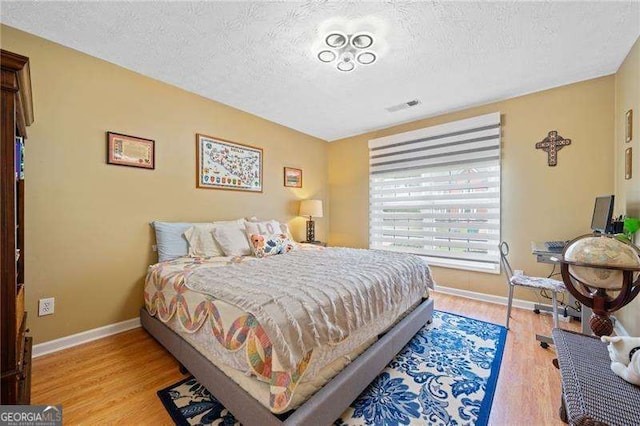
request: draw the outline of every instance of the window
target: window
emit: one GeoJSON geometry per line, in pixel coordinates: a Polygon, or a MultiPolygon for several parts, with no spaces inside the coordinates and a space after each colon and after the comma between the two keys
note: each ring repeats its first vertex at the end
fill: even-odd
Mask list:
{"type": "Polygon", "coordinates": [[[486,115],[369,141],[370,165],[370,210],[369,215],[370,233],[369,248],[411,253],[423,256],[433,265],[489,272],[499,273],[500,207],[500,113],[486,115]]]}

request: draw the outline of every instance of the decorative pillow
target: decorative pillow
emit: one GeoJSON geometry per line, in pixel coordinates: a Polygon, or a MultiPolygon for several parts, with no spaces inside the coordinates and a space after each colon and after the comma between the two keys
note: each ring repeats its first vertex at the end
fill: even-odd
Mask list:
{"type": "Polygon", "coordinates": [[[269,235],[281,233],[280,222],[273,220],[268,221],[248,222],[244,225],[250,234],[267,234],[269,235]]]}
{"type": "Polygon", "coordinates": [[[251,251],[245,230],[244,224],[236,223],[223,225],[215,226],[213,230],[213,236],[226,256],[243,256],[250,255],[251,251]]]}
{"type": "Polygon", "coordinates": [[[162,262],[175,259],[175,258],[187,256],[189,249],[187,240],[184,235],[185,231],[196,224],[192,223],[172,223],[155,221],[151,223],[155,230],[158,255],[158,261],[162,262]]]}
{"type": "Polygon", "coordinates": [[[265,235],[257,234],[249,234],[249,239],[251,244],[251,248],[255,256],[259,258],[286,253],[294,250],[296,245],[284,234],[280,233],[280,234],[265,235]]]}
{"type": "Polygon", "coordinates": [[[261,221],[254,217],[245,223],[248,235],[254,234],[271,235],[281,233],[285,234],[290,241],[294,241],[288,225],[284,223],[279,222],[275,220],[261,221]]]}
{"type": "Polygon", "coordinates": [[[224,255],[214,238],[212,232],[217,225],[213,223],[208,224],[197,224],[187,229],[188,230],[183,233],[188,242],[188,255],[191,257],[215,257],[224,255]]]}

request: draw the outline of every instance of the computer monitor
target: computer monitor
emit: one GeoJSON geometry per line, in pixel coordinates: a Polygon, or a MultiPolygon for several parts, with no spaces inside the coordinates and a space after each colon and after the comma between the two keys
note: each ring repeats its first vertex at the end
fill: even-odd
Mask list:
{"type": "Polygon", "coordinates": [[[606,233],[609,231],[614,207],[614,195],[609,195],[605,196],[599,196],[595,199],[595,203],[591,225],[592,232],[606,233]]]}

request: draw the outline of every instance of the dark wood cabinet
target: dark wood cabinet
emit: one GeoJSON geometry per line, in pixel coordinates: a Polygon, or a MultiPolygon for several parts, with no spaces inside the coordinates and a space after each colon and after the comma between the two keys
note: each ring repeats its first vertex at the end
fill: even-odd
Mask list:
{"type": "Polygon", "coordinates": [[[25,183],[21,165],[23,164],[23,145],[27,137],[26,129],[33,121],[33,111],[29,62],[29,58],[0,49],[1,81],[1,105],[0,128],[1,135],[0,154],[0,332],[0,369],[1,373],[0,394],[0,404],[30,404],[31,362],[31,337],[27,336],[27,317],[24,307],[25,283],[24,263],[25,257],[24,234],[24,199],[25,183]]]}

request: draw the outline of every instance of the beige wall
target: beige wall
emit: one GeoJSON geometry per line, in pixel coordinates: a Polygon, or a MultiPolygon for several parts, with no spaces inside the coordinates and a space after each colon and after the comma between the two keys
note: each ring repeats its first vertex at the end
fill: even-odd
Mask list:
{"type": "MultiPolygon", "coordinates": [[[[616,74],[615,89],[615,153],[616,163],[615,174],[617,205],[619,211],[633,217],[640,217],[640,39],[638,39],[616,74]],[[632,167],[633,175],[631,180],[624,180],[624,150],[630,147],[633,151],[633,162],[632,167]],[[629,109],[633,109],[633,140],[629,143],[625,143],[625,114],[629,109]]],[[[630,334],[636,336],[640,336],[640,298],[636,298],[633,302],[616,315],[630,334]]],[[[640,235],[636,235],[636,243],[640,243],[640,235]]]]}
{"type": "MultiPolygon", "coordinates": [[[[607,76],[462,111],[413,122],[333,142],[329,144],[330,228],[329,242],[333,245],[368,247],[368,164],[367,141],[371,139],[497,111],[502,115],[502,238],[510,243],[512,265],[530,274],[545,275],[550,271],[549,265],[538,264],[531,254],[530,243],[534,240],[544,241],[568,239],[589,232],[594,199],[597,195],[613,193],[614,187],[613,173],[614,163],[612,148],[614,104],[614,76],[607,76]],[[572,139],[572,144],[559,152],[559,158],[557,167],[548,167],[545,153],[534,149],[534,144],[544,138],[550,130],[557,130],[563,137],[572,139]]],[[[507,295],[504,276],[441,268],[433,268],[437,283],[444,286],[498,295],[507,295]]],[[[531,293],[521,292],[516,297],[531,297],[531,293]]]]}
{"type": "MultiPolygon", "coordinates": [[[[146,267],[157,259],[151,248],[154,238],[148,222],[156,219],[170,221],[207,221],[255,215],[290,222],[297,237],[303,237],[304,219],[296,217],[298,199],[312,197],[326,200],[326,142],[143,76],[106,62],[11,28],[1,26],[1,48],[30,57],[35,119],[28,131],[26,154],[26,291],[31,330],[37,343],[136,317],[143,301],[142,294],[146,267]],[[264,194],[195,189],[195,132],[212,135],[264,148],[264,194]],[[105,134],[108,130],[154,139],[156,143],[156,171],[105,165],[105,134]],[[283,188],[283,166],[303,168],[304,189],[283,188]],[[43,297],[56,297],[55,315],[37,318],[37,300],[43,297]]],[[[319,237],[325,239],[327,218],[318,222],[319,237]]]]}

